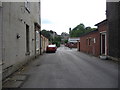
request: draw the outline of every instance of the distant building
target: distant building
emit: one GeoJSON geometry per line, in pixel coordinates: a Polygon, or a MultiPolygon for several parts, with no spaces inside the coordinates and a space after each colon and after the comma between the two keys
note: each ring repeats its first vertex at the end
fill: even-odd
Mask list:
{"type": "Polygon", "coordinates": [[[70,37],[68,40],[68,47],[73,48],[77,48],[77,42],[81,40],[80,39],[79,37],[70,37]]]}
{"type": "Polygon", "coordinates": [[[80,38],[76,37],[70,37],[68,40],[69,43],[78,43],[76,42],[80,40],[80,38]]]}
{"type": "Polygon", "coordinates": [[[68,40],[69,36],[69,34],[65,32],[62,32],[61,34],[62,42],[64,43],[65,40],[68,40]]]}
{"type": "Polygon", "coordinates": [[[49,41],[45,36],[41,35],[41,54],[47,51],[46,50],[46,49],[49,44],[49,41]]]}

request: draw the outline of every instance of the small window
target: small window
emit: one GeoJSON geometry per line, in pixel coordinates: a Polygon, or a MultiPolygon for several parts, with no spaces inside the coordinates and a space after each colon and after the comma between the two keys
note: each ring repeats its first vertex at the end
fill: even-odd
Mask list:
{"type": "Polygon", "coordinates": [[[88,42],[89,47],[91,44],[91,39],[89,37],[88,42]]]}
{"type": "Polygon", "coordinates": [[[91,38],[87,38],[89,39],[86,39],[87,45],[90,46],[91,44],[91,38]]]}
{"type": "Polygon", "coordinates": [[[94,38],[94,43],[96,43],[96,38],[94,38]]]}
{"type": "Polygon", "coordinates": [[[86,44],[88,47],[88,39],[86,39],[86,44]]]}
{"type": "Polygon", "coordinates": [[[36,50],[39,50],[40,46],[40,41],[39,43],[40,36],[39,38],[39,33],[40,32],[36,31],[36,50]]]}
{"type": "Polygon", "coordinates": [[[29,0],[25,0],[25,6],[26,10],[30,13],[30,2],[27,1],[29,0]]]}

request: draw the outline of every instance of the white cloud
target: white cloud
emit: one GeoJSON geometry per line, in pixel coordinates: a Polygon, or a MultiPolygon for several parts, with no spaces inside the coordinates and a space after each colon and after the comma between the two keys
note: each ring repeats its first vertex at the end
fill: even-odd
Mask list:
{"type": "Polygon", "coordinates": [[[50,24],[42,24],[42,29],[45,29],[49,30],[51,29],[55,31],[59,34],[62,32],[69,32],[69,29],[70,27],[73,28],[77,25],[81,23],[84,23],[86,27],[87,26],[91,26],[92,27],[97,23],[103,20],[106,16],[105,17],[106,5],[106,1],[104,0],[41,0],[41,12],[42,16],[41,17],[45,19],[46,18],[50,20],[50,21],[54,23],[50,24]]]}

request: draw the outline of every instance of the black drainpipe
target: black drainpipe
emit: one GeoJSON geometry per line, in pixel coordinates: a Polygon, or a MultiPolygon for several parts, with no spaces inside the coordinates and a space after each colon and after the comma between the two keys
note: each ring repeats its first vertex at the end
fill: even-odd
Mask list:
{"type": "Polygon", "coordinates": [[[40,55],[42,55],[42,51],[41,50],[42,50],[41,43],[42,42],[41,39],[41,32],[40,30],[40,55]]]}
{"type": "Polygon", "coordinates": [[[40,56],[42,53],[41,49],[42,51],[41,43],[41,1],[39,0],[39,20],[40,28],[39,32],[40,34],[40,56]]]}

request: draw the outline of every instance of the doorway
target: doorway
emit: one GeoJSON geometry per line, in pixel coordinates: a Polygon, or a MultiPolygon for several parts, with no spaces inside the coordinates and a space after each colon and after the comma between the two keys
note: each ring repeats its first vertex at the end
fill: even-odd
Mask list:
{"type": "Polygon", "coordinates": [[[107,55],[107,51],[106,48],[107,47],[106,44],[106,33],[101,33],[101,55],[107,55]]]}

